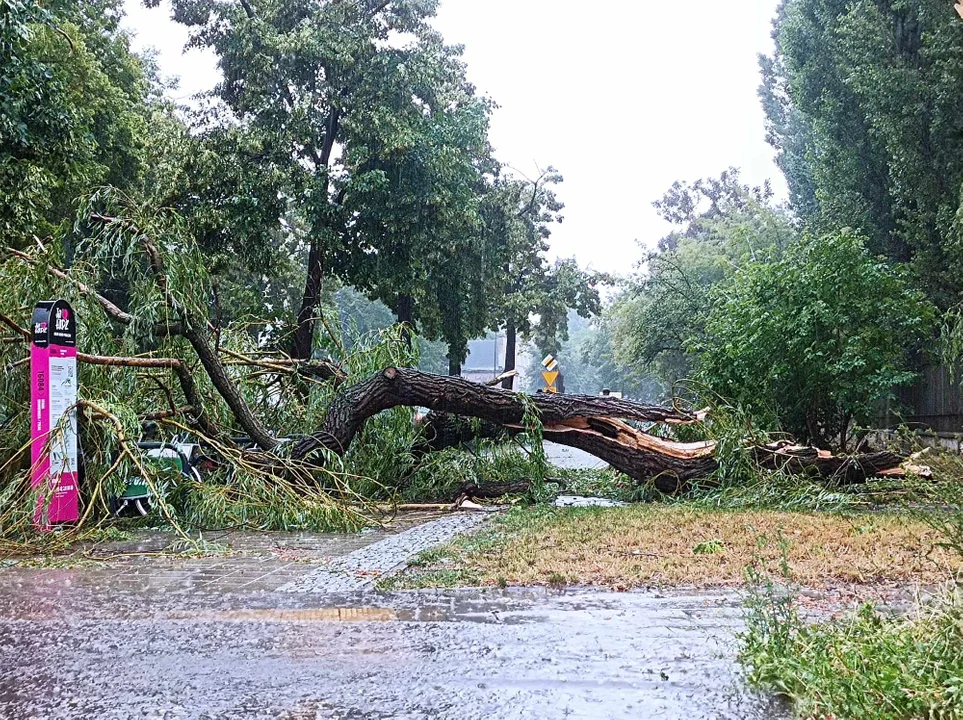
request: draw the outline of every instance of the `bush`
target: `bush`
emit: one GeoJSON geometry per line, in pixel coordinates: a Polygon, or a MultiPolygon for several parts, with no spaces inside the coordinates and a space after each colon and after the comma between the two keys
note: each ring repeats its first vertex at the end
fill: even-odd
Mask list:
{"type": "Polygon", "coordinates": [[[785,430],[802,439],[825,447],[836,443],[844,449],[850,426],[871,420],[879,402],[891,395],[894,388],[911,380],[910,356],[933,331],[937,311],[919,291],[913,289],[903,269],[869,255],[862,237],[848,229],[837,233],[804,240],[790,247],[782,259],[770,263],[752,262],[716,290],[704,340],[692,345],[701,353],[700,378],[721,395],[729,397],[755,415],[773,414],[785,430]]]}
{"type": "Polygon", "coordinates": [[[770,594],[757,595],[749,607],[741,657],[748,669],[751,683],[788,695],[801,717],[873,720],[901,720],[905,718],[954,718],[963,714],[963,597],[958,590],[941,598],[935,605],[920,609],[915,616],[906,618],[885,614],[866,604],[846,621],[806,624],[786,600],[770,594]]]}

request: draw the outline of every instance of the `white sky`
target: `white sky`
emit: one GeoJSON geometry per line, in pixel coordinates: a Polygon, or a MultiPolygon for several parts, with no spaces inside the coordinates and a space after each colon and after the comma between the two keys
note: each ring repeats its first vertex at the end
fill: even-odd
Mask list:
{"type": "MultiPolygon", "coordinates": [[[[677,179],[690,180],[716,174],[733,165],[742,168],[744,181],[755,185],[771,178],[778,196],[785,196],[785,185],[764,139],[764,117],[756,95],[759,79],[756,55],[771,50],[770,25],[778,0],[737,0],[733,2],[658,2],[643,0],[444,0],[436,24],[449,42],[464,44],[470,81],[500,105],[493,118],[491,137],[499,159],[531,176],[539,166],[554,165],[566,178],[558,193],[566,205],[564,223],[552,232],[553,253],[562,257],[575,256],[582,266],[614,273],[629,272],[642,253],[634,240],[653,245],[668,230],[650,205],[677,179]]],[[[212,86],[218,75],[212,55],[195,51],[181,54],[188,33],[168,20],[168,6],[146,11],[137,0],[126,0],[135,49],[156,48],[162,74],[180,76],[180,88],[174,95],[183,98],[212,86]]]]}

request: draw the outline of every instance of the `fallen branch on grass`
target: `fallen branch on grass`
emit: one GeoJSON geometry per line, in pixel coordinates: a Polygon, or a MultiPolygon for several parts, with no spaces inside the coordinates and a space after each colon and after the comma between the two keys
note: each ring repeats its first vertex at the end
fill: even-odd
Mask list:
{"type": "MultiPolygon", "coordinates": [[[[513,432],[523,430],[527,405],[540,417],[544,439],[586,451],[637,481],[652,481],[661,491],[675,493],[685,490],[693,481],[709,477],[718,469],[715,442],[681,443],[663,439],[636,429],[625,421],[690,424],[703,420],[705,414],[612,398],[542,394],[527,396],[457,378],[433,375],[402,368],[388,368],[365,381],[342,391],[332,404],[321,429],[300,441],[293,450],[293,458],[304,458],[321,448],[343,455],[368,418],[397,406],[423,406],[431,409],[446,440],[465,435],[472,424],[463,417],[468,416],[513,432]],[[456,425],[452,433],[445,432],[445,426],[456,425]]],[[[879,473],[898,468],[904,459],[891,452],[836,456],[811,448],[783,442],[749,448],[759,466],[844,484],[862,483],[879,473]]]]}

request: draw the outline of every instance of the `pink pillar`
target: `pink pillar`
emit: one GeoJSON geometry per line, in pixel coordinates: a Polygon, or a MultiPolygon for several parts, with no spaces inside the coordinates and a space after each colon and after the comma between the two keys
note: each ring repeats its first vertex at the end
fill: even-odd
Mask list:
{"type": "Polygon", "coordinates": [[[31,356],[31,391],[32,483],[38,497],[34,524],[41,529],[48,529],[55,524],[73,522],[79,518],[77,425],[76,409],[78,381],[76,354],[76,321],[72,308],[65,300],[38,302],[33,317],[31,356]]]}

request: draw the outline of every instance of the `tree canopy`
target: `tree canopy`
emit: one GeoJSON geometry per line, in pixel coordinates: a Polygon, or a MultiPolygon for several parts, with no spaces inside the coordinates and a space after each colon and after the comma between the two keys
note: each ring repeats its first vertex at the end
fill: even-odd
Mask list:
{"type": "Polygon", "coordinates": [[[895,387],[913,378],[909,362],[935,328],[936,309],[914,288],[906,272],[867,251],[864,238],[849,229],[828,235],[804,238],[788,248],[783,258],[772,262],[750,262],[712,292],[715,300],[702,338],[690,340],[691,348],[699,353],[699,376],[715,390],[760,414],[773,413],[784,429],[800,439],[828,447],[837,441],[845,449],[852,422],[867,423],[873,419],[879,401],[889,399],[895,387]]]}
{"type": "Polygon", "coordinates": [[[763,85],[760,91],[769,124],[769,142],[777,149],[779,162],[788,180],[796,213],[819,232],[852,226],[865,234],[871,250],[898,262],[910,262],[921,286],[944,309],[960,301],[963,284],[960,263],[960,204],[963,181],[963,116],[959,111],[959,99],[963,94],[963,29],[951,3],[934,0],[888,1],[784,0],[774,23],[775,55],[762,58],[763,85]]]}

